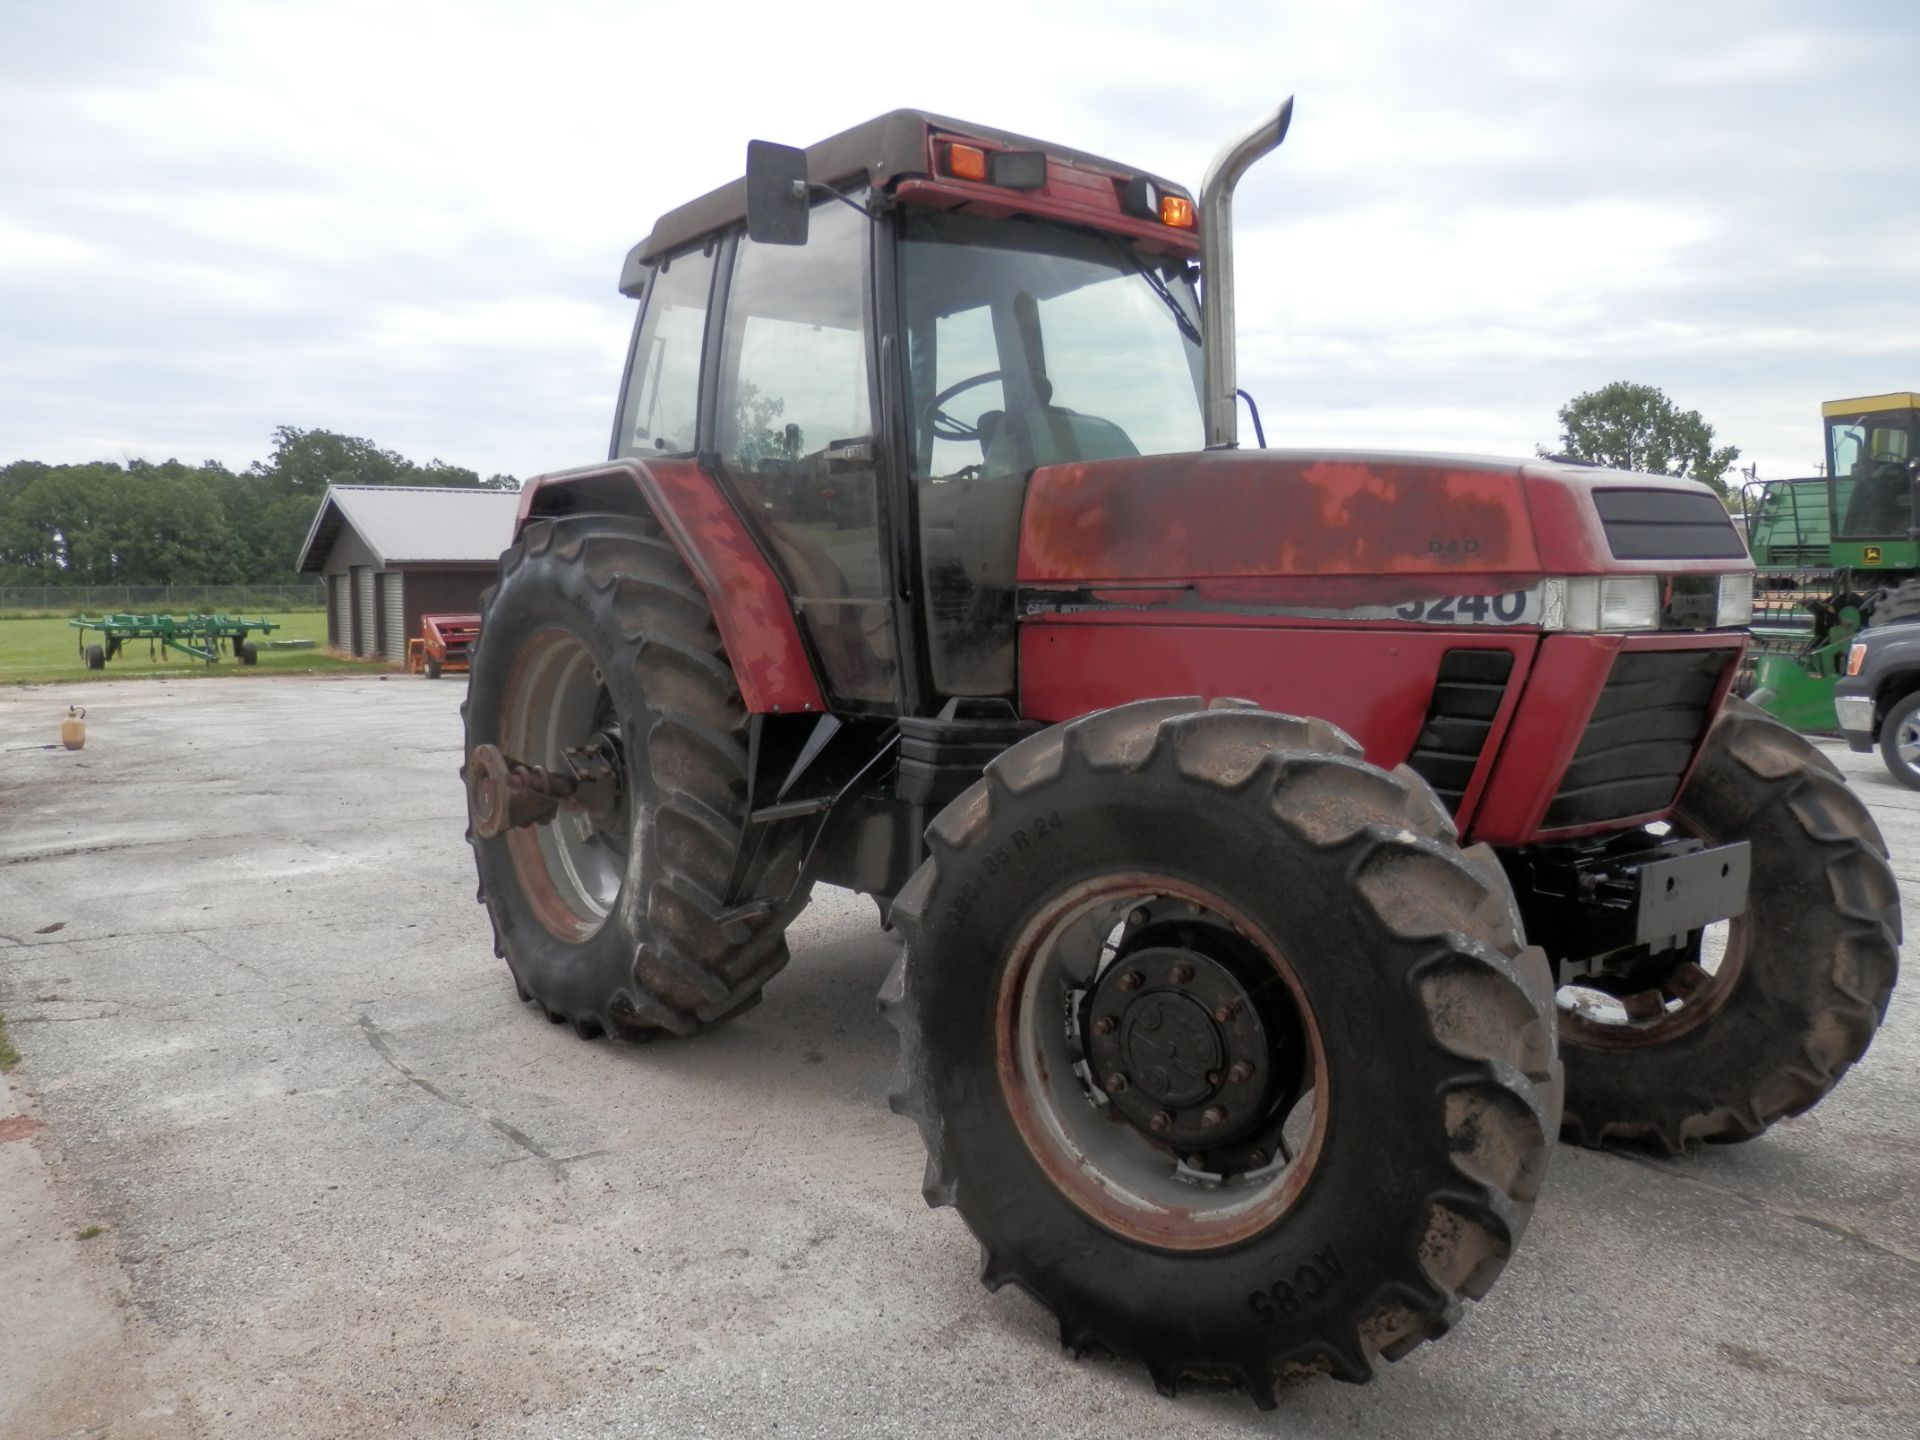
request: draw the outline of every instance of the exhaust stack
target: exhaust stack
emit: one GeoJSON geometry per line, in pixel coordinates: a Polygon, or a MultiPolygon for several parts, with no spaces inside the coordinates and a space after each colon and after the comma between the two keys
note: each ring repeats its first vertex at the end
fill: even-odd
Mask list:
{"type": "Polygon", "coordinates": [[[1214,158],[1203,179],[1200,195],[1205,444],[1208,449],[1237,446],[1237,392],[1232,254],[1232,194],[1239,180],[1256,161],[1282,144],[1290,124],[1294,98],[1289,97],[1276,111],[1243,136],[1229,143],[1214,158]]]}

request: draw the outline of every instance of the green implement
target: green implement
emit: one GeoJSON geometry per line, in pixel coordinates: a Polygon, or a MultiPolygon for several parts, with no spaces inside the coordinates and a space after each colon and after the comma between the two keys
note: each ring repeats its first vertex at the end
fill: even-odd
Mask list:
{"type": "Polygon", "coordinates": [[[1741,493],[1755,573],[1752,633],[1741,685],[1751,699],[1796,729],[1832,731],[1837,727],[1831,696],[1854,636],[1864,627],[1920,618],[1920,516],[1913,501],[1920,473],[1916,428],[1920,423],[1920,393],[1900,392],[1823,403],[1827,474],[1815,478],[1751,483],[1741,493]]]}
{"type": "Polygon", "coordinates": [[[107,661],[118,655],[129,641],[147,640],[150,658],[164,658],[169,649],[209,664],[218,663],[223,647],[244,666],[257,663],[257,648],[247,638],[252,633],[268,634],[280,626],[264,618],[213,614],[172,615],[115,613],[96,618],[78,617],[69,622],[76,630],[78,647],[87,669],[103,669],[107,661]],[[101,639],[89,640],[96,633],[101,639]]]}

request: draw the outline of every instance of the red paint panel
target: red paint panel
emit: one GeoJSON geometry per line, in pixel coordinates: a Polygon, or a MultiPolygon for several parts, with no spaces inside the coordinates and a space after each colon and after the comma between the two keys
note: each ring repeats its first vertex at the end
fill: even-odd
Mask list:
{"type": "Polygon", "coordinates": [[[1088,225],[1138,240],[1143,251],[1156,254],[1198,255],[1197,231],[1175,228],[1121,211],[1113,182],[1085,171],[1073,171],[1077,184],[1063,176],[1061,162],[1052,161],[1049,186],[1037,191],[1013,191],[980,183],[948,178],[903,180],[894,187],[895,198],[942,211],[964,207],[967,214],[995,220],[1020,213],[1088,225]],[[1090,176],[1102,189],[1090,190],[1085,182],[1090,176]]]}
{"type": "Polygon", "coordinates": [[[1484,753],[1481,770],[1464,798],[1472,805],[1539,641],[1533,633],[1465,636],[1456,631],[1407,631],[1355,626],[1260,628],[1224,625],[1173,628],[1147,623],[1057,624],[1030,621],[1020,629],[1020,687],[1022,716],[1052,723],[1141,698],[1170,695],[1246,698],[1279,712],[1322,717],[1343,728],[1363,746],[1370,761],[1388,768],[1406,761],[1422,728],[1444,652],[1462,648],[1500,648],[1515,653],[1513,681],[1484,753]]]}
{"type": "Polygon", "coordinates": [[[637,489],[652,514],[657,517],[705,593],[749,713],[820,712],[826,707],[784,586],[712,476],[690,459],[633,460],[629,458],[538,477],[523,490],[516,529],[537,511],[537,495],[554,487],[589,492],[612,485],[637,489]]]}
{"type": "Polygon", "coordinates": [[[1483,576],[1489,591],[1510,588],[1509,579],[1542,573],[1518,463],[1277,451],[1221,451],[1040,468],[1032,478],[1023,520],[1018,576],[1026,584],[1384,575],[1446,577],[1413,587],[1414,593],[1457,593],[1463,575],[1483,576]]]}
{"type": "MultiPolygon", "coordinates": [[[[1570,635],[1549,635],[1543,642],[1472,823],[1470,839],[1505,845],[1531,842],[1542,837],[1541,824],[1620,651],[1713,649],[1729,651],[1729,665],[1711,704],[1715,712],[1731,684],[1740,644],[1730,645],[1728,635],[1570,635]]],[[[1557,837],[1616,831],[1665,818],[1665,810],[1552,832],[1557,837]]]]}

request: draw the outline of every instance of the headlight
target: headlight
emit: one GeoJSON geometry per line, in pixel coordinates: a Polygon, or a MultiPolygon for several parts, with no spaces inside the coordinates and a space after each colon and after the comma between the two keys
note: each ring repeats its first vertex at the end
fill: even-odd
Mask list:
{"type": "Polygon", "coordinates": [[[1661,604],[1661,582],[1658,576],[1626,576],[1549,578],[1542,582],[1543,629],[1573,631],[1613,631],[1658,629],[1661,604]]]}
{"type": "Polygon", "coordinates": [[[1748,573],[1722,575],[1719,580],[1718,599],[1715,624],[1717,628],[1742,627],[1751,625],[1753,598],[1753,576],[1748,573]]]}
{"type": "Polygon", "coordinates": [[[1863,642],[1856,642],[1849,649],[1846,666],[1846,675],[1850,677],[1858,676],[1860,672],[1867,654],[1867,645],[1863,642]]]}

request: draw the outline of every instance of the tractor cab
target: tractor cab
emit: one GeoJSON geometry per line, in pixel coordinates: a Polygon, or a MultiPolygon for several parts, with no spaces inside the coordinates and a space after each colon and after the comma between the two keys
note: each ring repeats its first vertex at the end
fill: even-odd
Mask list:
{"type": "Polygon", "coordinates": [[[1204,444],[1195,202],[1182,187],[1113,162],[917,112],[893,112],[806,151],[755,143],[746,178],[666,215],[628,258],[622,289],[643,300],[612,451],[616,459],[704,455],[786,578],[832,705],[892,713],[915,709],[925,696],[1010,696],[1015,684],[1013,573],[1026,475],[1042,465],[1198,450],[1204,444]]]}
{"type": "Polygon", "coordinates": [[[1910,392],[1823,403],[1827,473],[1831,480],[1830,497],[1832,533],[1835,541],[1865,544],[1890,541],[1910,546],[1913,542],[1916,459],[1915,429],[1920,420],[1920,394],[1910,392]]]}

